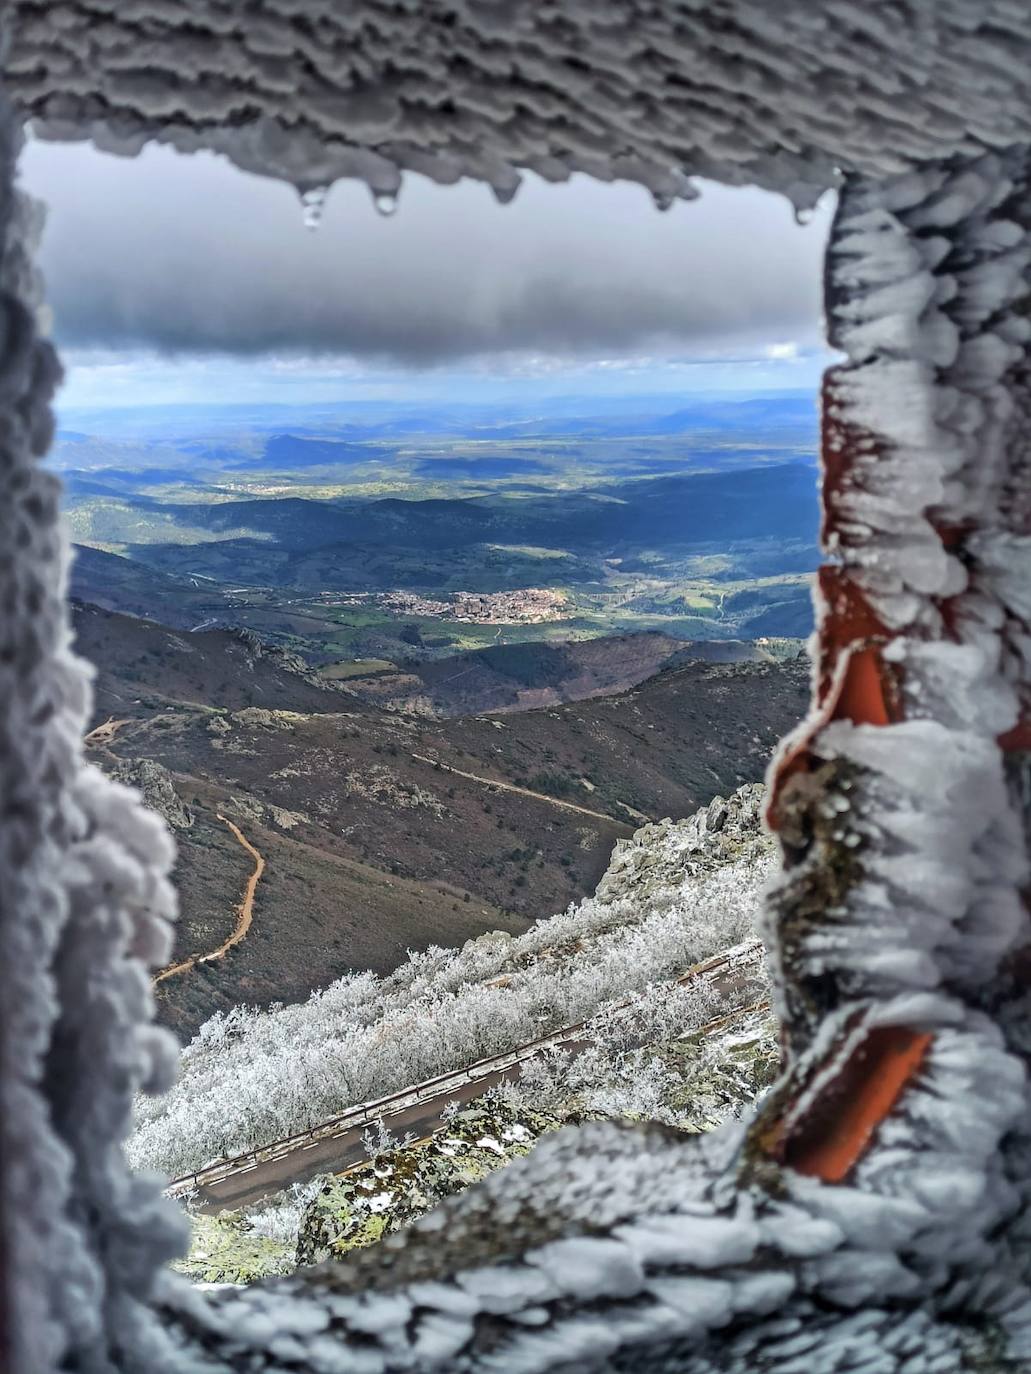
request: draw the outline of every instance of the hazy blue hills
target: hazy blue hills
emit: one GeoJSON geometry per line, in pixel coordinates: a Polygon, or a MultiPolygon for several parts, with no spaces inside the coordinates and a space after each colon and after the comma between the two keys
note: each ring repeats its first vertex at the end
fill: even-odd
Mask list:
{"type": "Polygon", "coordinates": [[[622,481],[570,493],[410,500],[399,498],[335,501],[288,497],[202,503],[164,503],[133,498],[131,503],[154,519],[212,532],[270,538],[289,551],[334,545],[399,543],[439,549],[489,542],[542,546],[574,552],[589,551],[612,556],[638,548],[761,539],[812,540],[819,521],[815,472],[806,464],[787,464],[727,473],[701,473],[622,481]]]}
{"type": "Polygon", "coordinates": [[[435,480],[457,478],[477,479],[510,477],[528,473],[544,473],[552,470],[549,463],[533,458],[486,455],[473,457],[433,457],[420,460],[416,466],[416,474],[435,480]]]}
{"type": "Polygon", "coordinates": [[[807,581],[819,561],[815,402],[810,394],[747,397],[611,396],[483,401],[374,401],[302,408],[267,404],[157,407],[62,416],[56,464],[63,467],[65,513],[76,542],[122,556],[105,571],[82,567],[83,598],[187,628],[210,620],[244,626],[320,666],[353,660],[400,660],[415,634],[427,659],[501,644],[652,631],[689,641],[807,634],[812,622],[807,581]],[[177,585],[142,585],[132,565],[179,578],[177,585]],[[470,611],[461,596],[495,597],[470,611]]]}
{"type": "Polygon", "coordinates": [[[126,457],[144,465],[189,469],[199,461],[212,467],[350,465],[366,459],[389,457],[391,449],[420,438],[514,441],[689,437],[704,444],[706,437],[722,443],[731,436],[813,451],[817,441],[817,410],[811,393],[789,393],[749,399],[609,396],[548,398],[534,402],[443,403],[351,402],[312,408],[266,404],[156,406],[64,412],[52,459],[59,468],[127,467],[126,457]],[[147,449],[161,449],[160,458],[147,458],[147,449]]]}
{"type": "Polygon", "coordinates": [[[266,442],[264,449],[264,462],[274,467],[286,468],[363,463],[369,461],[370,455],[367,446],[342,439],[313,438],[293,433],[281,433],[273,436],[266,442]]]}

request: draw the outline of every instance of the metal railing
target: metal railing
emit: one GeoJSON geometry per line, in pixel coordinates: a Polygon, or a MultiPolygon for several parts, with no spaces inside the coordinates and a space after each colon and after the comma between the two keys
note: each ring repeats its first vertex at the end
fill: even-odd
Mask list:
{"type": "MultiPolygon", "coordinates": [[[[502,1054],[488,1057],[378,1098],[358,1104],[303,1131],[283,1137],[230,1158],[217,1161],[171,1181],[165,1191],[170,1196],[181,1196],[316,1144],[322,1140],[338,1136],[439,1097],[452,1085],[461,1086],[515,1066],[542,1050],[576,1040],[586,1027],[588,1021],[581,1021],[549,1033],[502,1054]]],[[[735,947],[694,965],[675,981],[680,984],[761,963],[763,952],[762,942],[756,940],[735,947]]],[[[630,998],[609,1005],[616,1008],[630,1006],[630,998]]]]}

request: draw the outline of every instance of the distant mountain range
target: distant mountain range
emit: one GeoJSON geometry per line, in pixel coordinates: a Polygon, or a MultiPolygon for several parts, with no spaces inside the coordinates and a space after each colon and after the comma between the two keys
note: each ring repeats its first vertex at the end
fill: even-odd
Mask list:
{"type": "Polygon", "coordinates": [[[789,463],[722,473],[701,472],[600,483],[574,491],[527,495],[500,491],[494,495],[424,499],[313,499],[290,495],[258,499],[173,501],[136,494],[117,494],[117,500],[72,510],[73,528],[97,542],[122,543],[137,558],[161,568],[206,572],[207,542],[228,539],[244,548],[260,540],[272,546],[258,551],[266,576],[287,584],[294,577],[282,555],[306,557],[316,550],[351,546],[432,550],[455,549],[488,543],[546,548],[581,557],[615,557],[645,550],[723,546],[756,539],[812,545],[819,514],[815,471],[804,463],[789,463]]]}
{"type": "Polygon", "coordinates": [[[216,1009],[301,999],[351,968],[390,974],[411,950],[457,946],[493,928],[515,932],[593,891],[617,843],[645,821],[679,816],[762,775],[774,743],[805,711],[809,672],[796,651],[813,624],[809,590],[819,519],[812,396],[563,399],[540,406],[371,403],[295,411],[278,406],[182,407],[65,418],[57,453],[65,475],[64,512],[78,546],[71,584],[78,644],[98,670],[89,755],[112,775],[137,784],[177,830],[181,911],[176,961],[219,951],[237,928],[244,885],[261,858],[249,928],[217,958],[192,963],[156,985],[163,1021],[187,1037],[216,1009]]]}
{"type": "Polygon", "coordinates": [[[723,440],[729,435],[748,433],[812,448],[816,444],[817,412],[811,391],[747,397],[705,396],[686,399],[669,395],[562,397],[527,402],[453,403],[358,402],[303,407],[254,404],[144,407],[63,412],[52,459],[61,468],[148,466],[172,468],[274,466],[293,468],[326,463],[350,463],[371,457],[367,445],[383,446],[429,436],[496,441],[583,438],[621,438],[680,435],[723,440]]]}

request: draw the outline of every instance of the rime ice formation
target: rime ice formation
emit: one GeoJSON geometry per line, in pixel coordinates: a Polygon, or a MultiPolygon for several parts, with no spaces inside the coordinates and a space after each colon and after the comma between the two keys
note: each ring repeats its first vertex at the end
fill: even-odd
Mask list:
{"type": "Polygon", "coordinates": [[[153,1323],[145,1307],[153,1268],[182,1245],[183,1225],[147,1180],[132,1178],[121,1151],[134,1091],[167,1089],[175,1073],[175,1044],[154,1026],[146,966],[167,958],[174,898],[167,880],[173,850],[165,829],[130,791],[83,764],[81,742],[88,717],[88,674],[72,654],[64,599],[67,544],[58,524],[56,480],[37,465],[53,434],[49,400],[60,372],[52,348],[37,337],[33,314],[38,288],[26,251],[39,224],[35,208],[12,190],[11,167],[18,140],[6,109],[1,112],[3,169],[0,310],[2,321],[0,463],[5,499],[0,509],[0,771],[4,817],[0,827],[0,1013],[3,1017],[0,1089],[1,1227],[0,1268],[8,1322],[0,1324],[4,1369],[51,1371],[64,1356],[83,1368],[105,1368],[113,1333],[153,1323]]]}
{"type": "Polygon", "coordinates": [[[384,978],[367,972],[342,978],[301,1004],[262,1012],[241,1007],[211,1018],[181,1056],[179,1079],[167,1095],[139,1103],[127,1153],[132,1165],[181,1177],[224,1155],[232,1156],[305,1130],[348,1108],[520,1046],[596,1014],[601,1007],[674,978],[696,962],[753,936],[763,887],[773,868],[772,841],[759,830],[763,788],[754,785],[712,802],[685,822],[652,824],[619,843],[595,896],[541,921],[516,939],[497,931],[468,942],[459,951],[434,948],[416,954],[384,978]]]}
{"type": "Polygon", "coordinates": [[[1009,153],[845,187],[833,234],[828,281],[833,336],[849,357],[827,383],[827,540],[841,560],[825,577],[816,709],[772,772],[787,867],[770,900],[768,923],[789,1047],[783,1077],[749,1121],[689,1144],[666,1132],[593,1125],[546,1140],[529,1157],[353,1259],[181,1313],[182,1337],[241,1367],[333,1370],[344,1340],[370,1370],[680,1369],[692,1374],[769,1369],[940,1371],[1021,1369],[1031,1357],[1031,1270],[1027,1000],[1012,961],[1029,939],[1020,889],[1028,870],[1019,806],[999,742],[1019,725],[1025,576],[998,556],[1024,515],[999,494],[1021,476],[1022,361],[1029,259],[1006,225],[1026,219],[1028,155],[1009,153]],[[304,1295],[311,1326],[269,1352],[267,1334],[304,1295]]]}
{"type": "Polygon", "coordinates": [[[749,1121],[691,1143],[665,1130],[594,1125],[555,1136],[525,1159],[354,1260],[227,1296],[193,1293],[158,1271],[175,1242],[151,1182],[129,1177],[120,1151],[132,1090],[168,1081],[168,1047],[150,1026],[145,966],[166,954],[168,839],[127,793],[81,766],[86,674],[69,654],[53,486],[34,465],[49,441],[53,354],[35,338],[27,208],[12,196],[12,119],[3,115],[0,468],[7,495],[0,518],[0,783],[0,1009],[3,1152],[0,1356],[16,1374],[68,1371],[618,1371],[929,1374],[1025,1369],[1031,1359],[1031,1031],[1025,906],[1029,658],[1028,269],[1031,13],[1023,0],[788,0],[773,7],[754,0],[360,0],[267,0],[245,8],[223,0],[67,0],[7,6],[6,89],[44,133],[134,151],[147,137],[216,150],[310,192],[340,175],[358,175],[388,198],[408,168],[447,181],[475,175],[510,197],[521,169],[637,179],[662,202],[690,194],[689,175],[766,185],[805,207],[830,183],[843,186],[827,266],[830,336],[849,359],[825,383],[825,568],[811,716],[775,765],[773,810],[786,862],[767,920],[786,1049],[783,1077],[749,1121]]]}
{"type": "Polygon", "coordinates": [[[515,195],[523,168],[560,181],[573,172],[641,182],[662,206],[692,195],[691,174],[779,190],[806,207],[846,169],[881,176],[912,162],[1031,140],[1028,65],[1029,15],[1021,0],[911,0],[891,6],[820,0],[667,0],[369,0],[346,6],[327,0],[268,0],[242,14],[232,0],[69,0],[59,5],[15,0],[7,87],[47,137],[93,138],[99,146],[132,154],[155,135],[183,150],[214,147],[246,169],[291,180],[303,197],[306,222],[317,223],[324,187],[341,175],[362,178],[387,210],[407,169],[448,184],[465,175],[487,181],[502,202],[515,195]]]}

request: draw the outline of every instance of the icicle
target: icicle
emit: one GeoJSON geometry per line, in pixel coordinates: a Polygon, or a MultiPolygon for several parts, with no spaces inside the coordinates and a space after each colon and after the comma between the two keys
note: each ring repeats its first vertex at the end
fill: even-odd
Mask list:
{"type": "Polygon", "coordinates": [[[382,217],[392,217],[396,212],[398,205],[398,193],[394,191],[380,191],[372,190],[372,197],[375,210],[382,217]]]}
{"type": "Polygon", "coordinates": [[[490,182],[491,190],[497,203],[504,206],[510,204],[515,198],[521,184],[521,177],[516,177],[511,183],[504,183],[490,182]]]}
{"type": "Polygon", "coordinates": [[[329,190],[329,184],[320,184],[299,192],[302,209],[302,216],[304,227],[310,231],[315,232],[320,227],[329,190]]]}

